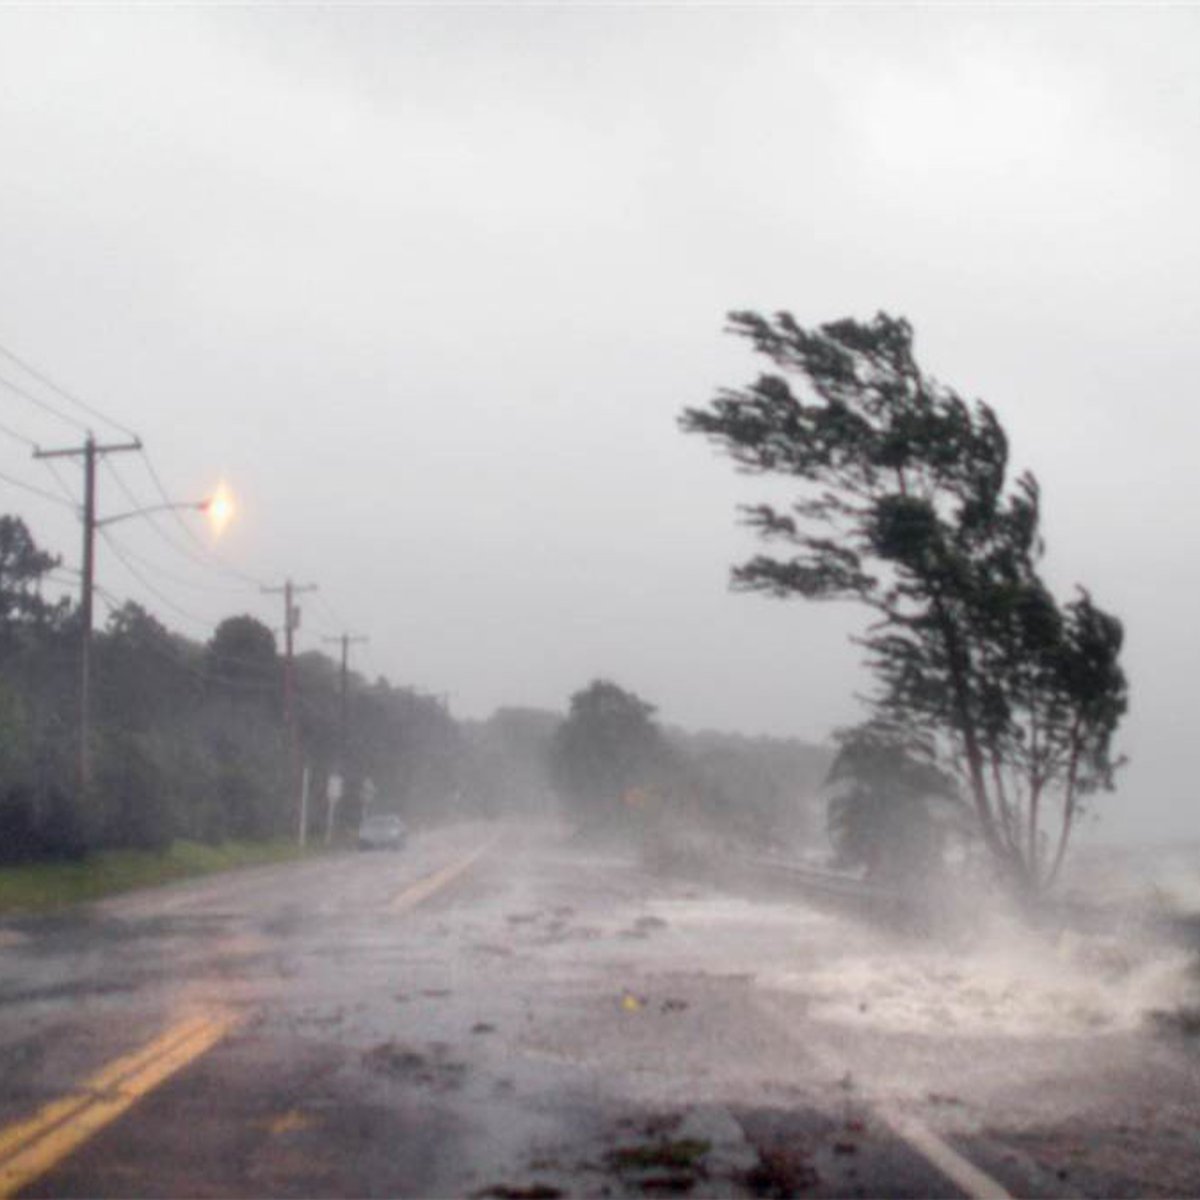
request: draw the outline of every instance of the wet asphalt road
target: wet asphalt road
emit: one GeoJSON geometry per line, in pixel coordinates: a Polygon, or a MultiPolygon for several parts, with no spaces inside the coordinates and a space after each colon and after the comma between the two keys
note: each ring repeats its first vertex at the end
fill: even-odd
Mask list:
{"type": "Polygon", "coordinates": [[[181,1066],[135,1088],[137,1101],[21,1185],[21,1194],[43,1196],[646,1196],[1200,1195],[1200,1060],[1192,1042],[1148,1014],[1161,996],[1177,999],[1178,960],[1156,953],[1143,961],[1112,942],[1053,948],[1062,972],[1025,974],[1032,951],[1021,945],[1013,962],[973,960],[970,950],[902,947],[859,923],[788,900],[739,896],[620,856],[585,855],[552,829],[524,832],[480,824],[424,832],[402,854],[340,854],[304,864],[248,871],[121,898],[59,917],[0,922],[0,1192],[4,1187],[5,1131],[93,1080],[102,1069],[188,1022],[227,1022],[181,1066]]]}

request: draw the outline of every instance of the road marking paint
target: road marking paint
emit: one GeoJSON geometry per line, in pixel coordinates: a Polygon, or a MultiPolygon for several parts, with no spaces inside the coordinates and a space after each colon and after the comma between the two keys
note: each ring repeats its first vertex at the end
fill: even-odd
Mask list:
{"type": "Polygon", "coordinates": [[[494,838],[463,858],[419,880],[393,896],[388,905],[389,909],[394,912],[407,912],[416,907],[464,873],[489,851],[496,843],[498,839],[494,838]]]}
{"type": "Polygon", "coordinates": [[[157,1086],[211,1048],[235,1026],[237,1019],[225,1014],[186,1020],[173,1026],[144,1047],[105,1066],[70,1095],[48,1104],[28,1119],[0,1130],[0,1197],[10,1197],[52,1168],[157,1086]]]}
{"type": "Polygon", "coordinates": [[[105,1095],[125,1077],[134,1073],[148,1062],[190,1036],[207,1022],[202,1018],[194,1018],[171,1027],[151,1043],[110,1063],[84,1083],[79,1090],[42,1108],[31,1118],[0,1131],[0,1163],[23,1144],[33,1140],[43,1131],[59,1123],[79,1109],[93,1102],[98,1096],[105,1095]]]}
{"type": "Polygon", "coordinates": [[[875,1104],[876,1112],[894,1133],[909,1145],[973,1200],[1012,1200],[1011,1194],[999,1183],[957,1152],[921,1122],[888,1106],[875,1104]]]}
{"type": "Polygon", "coordinates": [[[268,1131],[274,1135],[279,1135],[306,1130],[315,1124],[315,1119],[312,1115],[293,1109],[279,1115],[269,1120],[267,1124],[268,1131]]]}
{"type": "MultiPolygon", "coordinates": [[[[922,1122],[887,1103],[864,1094],[861,1099],[894,1134],[973,1200],[1013,1200],[1012,1195],[997,1181],[956,1151],[922,1122]]],[[[821,1069],[836,1078],[845,1074],[845,1065],[824,1049],[809,1042],[799,1043],[784,1015],[766,997],[758,996],[755,1006],[787,1037],[801,1046],[803,1052],[815,1061],[821,1069]]]]}

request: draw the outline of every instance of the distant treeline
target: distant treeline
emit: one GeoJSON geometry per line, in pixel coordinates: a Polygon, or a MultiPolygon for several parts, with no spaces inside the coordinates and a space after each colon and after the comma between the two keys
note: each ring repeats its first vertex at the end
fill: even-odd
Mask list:
{"type": "Polygon", "coordinates": [[[114,607],[93,635],[90,780],[82,794],[77,770],[80,614],[71,600],[45,600],[44,587],[58,560],[37,546],[22,520],[0,515],[0,863],[78,856],[99,848],[162,848],[178,838],[209,843],[294,836],[298,823],[294,764],[301,761],[310,773],[309,833],[318,838],[326,831],[328,780],[341,774],[343,799],[335,809],[334,833],[355,829],[368,802],[419,824],[461,815],[565,815],[584,830],[635,830],[669,817],[701,830],[758,846],[807,840],[824,821],[812,803],[829,764],[830,752],[798,741],[664,730],[652,719],[653,707],[600,680],[572,697],[569,714],[504,707],[486,721],[455,721],[436,697],[350,672],[343,725],[340,666],[323,652],[305,652],[294,660],[299,754],[292,760],[283,709],[283,662],[272,630],[251,615],[230,615],[205,643],[175,633],[134,602],[114,607]]]}
{"type": "MultiPolygon", "coordinates": [[[[298,817],[282,703],[282,663],[271,629],[250,615],[230,616],[202,643],[172,632],[134,602],[115,608],[93,638],[91,776],[87,793],[81,796],[77,768],[80,615],[70,601],[47,602],[41,589],[57,560],[37,547],[21,519],[6,515],[0,518],[0,862],[81,855],[94,848],[161,848],[179,837],[213,844],[230,839],[267,839],[295,833],[298,817]]],[[[337,810],[339,827],[354,827],[361,814],[365,780],[371,780],[379,807],[419,817],[454,800],[462,748],[459,730],[438,699],[405,688],[349,675],[343,799],[337,810]]],[[[310,771],[310,824],[314,833],[324,832],[327,779],[340,766],[342,721],[339,665],[322,653],[297,655],[295,669],[300,758],[310,771]]]]}
{"type": "Polygon", "coordinates": [[[795,739],[755,737],[709,731],[692,733],[658,724],[654,706],[610,681],[600,679],[572,695],[566,717],[538,710],[506,709],[470,731],[474,743],[484,751],[475,761],[491,763],[487,778],[511,780],[514,803],[518,796],[540,795],[566,815],[583,834],[622,838],[702,839],[760,849],[789,849],[824,841],[825,809],[821,789],[833,757],[830,748],[795,739]]]}

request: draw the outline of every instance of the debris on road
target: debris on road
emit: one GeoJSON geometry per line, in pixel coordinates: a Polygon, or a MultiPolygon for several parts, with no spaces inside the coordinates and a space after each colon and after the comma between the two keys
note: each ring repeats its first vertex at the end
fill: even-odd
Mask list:
{"type": "Polygon", "coordinates": [[[706,1141],[685,1138],[676,1140],[662,1140],[641,1144],[621,1146],[608,1153],[607,1160],[612,1167],[620,1172],[641,1171],[656,1169],[697,1169],[701,1161],[711,1148],[711,1144],[706,1141]]]}
{"type": "Polygon", "coordinates": [[[294,1109],[281,1114],[267,1122],[267,1129],[273,1135],[282,1135],[308,1129],[316,1122],[313,1115],[294,1109]]]}
{"type": "Polygon", "coordinates": [[[427,1055],[393,1040],[374,1046],[362,1055],[363,1065],[372,1072],[405,1082],[431,1086],[438,1090],[450,1090],[460,1086],[466,1070],[465,1064],[447,1058],[447,1046],[434,1044],[427,1055]]]}
{"type": "Polygon", "coordinates": [[[772,1146],[760,1151],[758,1161],[743,1177],[743,1182],[754,1196],[780,1200],[801,1195],[817,1187],[822,1182],[805,1149],[791,1146],[772,1146]]]}
{"type": "Polygon", "coordinates": [[[475,1200],[558,1200],[565,1195],[560,1189],[547,1185],[536,1184],[527,1186],[496,1185],[471,1194],[475,1200]]]}

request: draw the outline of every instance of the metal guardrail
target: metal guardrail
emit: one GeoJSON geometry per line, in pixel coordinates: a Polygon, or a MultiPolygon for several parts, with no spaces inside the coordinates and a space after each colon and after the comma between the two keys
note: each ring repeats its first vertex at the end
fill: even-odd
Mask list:
{"type": "Polygon", "coordinates": [[[899,890],[885,887],[849,875],[798,864],[785,860],[738,854],[735,859],[744,867],[749,867],[779,879],[784,879],[805,890],[835,896],[843,896],[856,899],[903,903],[911,899],[899,890]]]}
{"type": "Polygon", "coordinates": [[[848,875],[778,859],[765,858],[736,853],[733,857],[743,881],[748,876],[753,883],[801,894],[814,903],[852,912],[873,922],[914,932],[927,932],[943,923],[945,915],[936,911],[928,897],[881,885],[848,875]]]}
{"type": "MultiPolygon", "coordinates": [[[[853,876],[780,859],[737,853],[731,856],[743,872],[749,872],[755,881],[787,887],[814,899],[826,900],[867,913],[870,917],[925,930],[955,924],[957,913],[941,911],[933,897],[877,884],[853,876]]],[[[1045,898],[1028,909],[1029,920],[1040,927],[1090,934],[1120,931],[1128,934],[1200,948],[1200,915],[1177,914],[1128,905],[1087,902],[1077,899],[1045,898]]]]}

